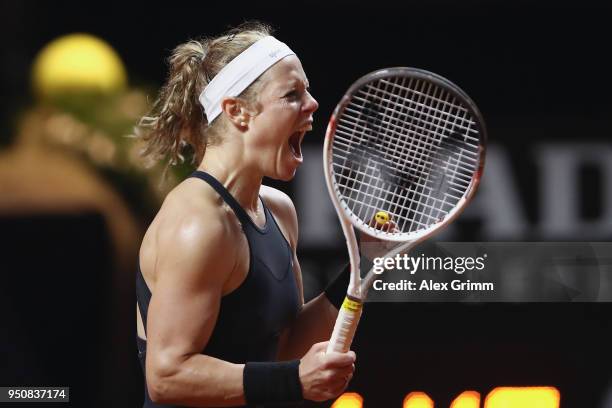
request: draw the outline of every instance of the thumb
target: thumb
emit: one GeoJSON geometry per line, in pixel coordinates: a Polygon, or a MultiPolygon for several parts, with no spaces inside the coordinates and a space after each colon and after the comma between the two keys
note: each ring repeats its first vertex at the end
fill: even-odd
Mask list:
{"type": "Polygon", "coordinates": [[[329,341],[327,341],[323,342],[315,343],[311,348],[312,351],[317,352],[326,351],[329,341]]]}

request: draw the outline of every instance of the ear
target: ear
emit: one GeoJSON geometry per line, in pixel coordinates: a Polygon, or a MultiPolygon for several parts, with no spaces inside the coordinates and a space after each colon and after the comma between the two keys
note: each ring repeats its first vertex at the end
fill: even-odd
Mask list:
{"type": "Polygon", "coordinates": [[[244,100],[234,97],[224,97],[221,102],[221,107],[222,111],[233,125],[242,130],[247,130],[251,117],[244,100]]]}

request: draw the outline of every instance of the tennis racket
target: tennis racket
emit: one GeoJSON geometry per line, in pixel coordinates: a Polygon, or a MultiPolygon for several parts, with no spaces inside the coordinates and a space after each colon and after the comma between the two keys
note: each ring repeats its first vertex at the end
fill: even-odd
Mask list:
{"type": "Polygon", "coordinates": [[[371,270],[362,278],[360,272],[360,255],[354,228],[375,238],[397,244],[384,257],[391,257],[405,253],[417,244],[449,224],[465,207],[474,195],[483,171],[486,142],[486,128],[481,113],[468,95],[450,81],[436,74],[421,69],[397,67],[375,71],[357,80],[348,90],[335,109],[328,125],[324,146],[324,169],[327,186],[345,236],[350,259],[351,275],[346,297],[340,309],[327,351],[347,352],[350,347],[361,315],[362,307],[375,276],[371,270]],[[393,228],[381,228],[371,221],[376,220],[392,220],[393,228]]]}

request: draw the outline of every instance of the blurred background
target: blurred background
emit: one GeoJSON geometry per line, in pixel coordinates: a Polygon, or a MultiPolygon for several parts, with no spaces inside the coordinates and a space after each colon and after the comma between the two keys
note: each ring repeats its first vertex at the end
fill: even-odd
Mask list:
{"type": "MultiPolygon", "coordinates": [[[[610,3],[593,1],[551,2],[453,0],[364,2],[335,1],[251,2],[45,2],[6,0],[0,4],[2,42],[0,72],[0,274],[0,386],[70,386],[72,407],[134,407],[142,404],[142,378],[136,357],[134,280],[139,242],[168,190],[192,170],[186,165],[170,169],[167,182],[161,182],[164,165],[141,160],[138,141],[127,137],[138,118],[148,110],[167,74],[166,58],[176,45],[199,36],[215,35],[246,20],[257,19],[271,24],[301,59],[320,107],[313,130],[305,140],[305,162],[292,183],[267,182],[293,196],[300,220],[300,253],[307,299],[319,293],[346,257],[344,242],[324,186],[321,157],[324,131],[331,111],[349,85],[365,73],[388,66],[411,66],[433,71],[455,82],[475,100],[488,123],[490,144],[482,187],[472,205],[439,239],[447,241],[610,241],[612,237],[612,61],[609,57],[612,36],[610,3]]],[[[477,391],[481,403],[496,386],[550,386],[559,391],[562,407],[612,408],[612,308],[610,303],[475,304],[453,303],[370,303],[367,307],[354,347],[358,355],[358,370],[348,391],[358,392],[365,407],[400,408],[409,392],[422,391],[439,407],[447,407],[463,390],[477,391]]]]}

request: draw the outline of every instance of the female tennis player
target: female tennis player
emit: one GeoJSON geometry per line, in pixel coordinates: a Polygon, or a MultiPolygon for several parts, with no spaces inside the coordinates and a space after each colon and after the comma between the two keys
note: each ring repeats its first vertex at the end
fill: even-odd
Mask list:
{"type": "Polygon", "coordinates": [[[272,37],[268,26],[251,22],[216,38],[179,44],[170,57],[170,73],[151,113],[141,119],[135,133],[147,142],[146,153],[176,162],[186,147],[192,147],[198,170],[171,191],[145,234],[140,251],[137,290],[138,352],[145,375],[145,407],[176,406],[261,406],[298,403],[304,399],[320,401],[337,397],[346,387],[354,372],[355,353],[324,353],[349,280],[346,272],[322,294],[304,305],[300,267],[296,255],[298,230],[296,213],[290,197],[261,183],[264,176],[280,180],[291,180],[302,161],[301,142],[310,129],[318,104],[308,91],[308,81],[297,56],[285,44],[272,37]]]}

